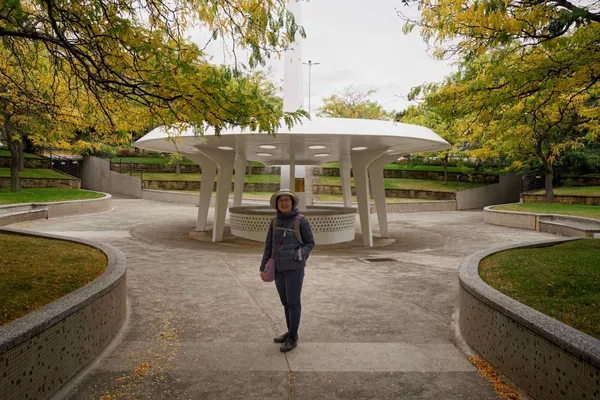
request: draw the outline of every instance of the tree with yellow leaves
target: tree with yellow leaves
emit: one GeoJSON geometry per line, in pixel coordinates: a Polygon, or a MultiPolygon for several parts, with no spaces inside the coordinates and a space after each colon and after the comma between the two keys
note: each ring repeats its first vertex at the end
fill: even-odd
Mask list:
{"type": "Polygon", "coordinates": [[[430,101],[456,110],[462,116],[456,120],[457,128],[470,142],[479,144],[474,154],[480,157],[495,157],[503,153],[515,160],[513,167],[517,168],[536,160],[543,166],[546,176],[546,201],[551,202],[553,198],[552,185],[553,176],[552,167],[555,160],[566,149],[580,147],[597,139],[600,132],[598,117],[600,113],[600,86],[596,80],[600,75],[600,61],[594,51],[584,52],[582,47],[595,47],[594,27],[590,26],[573,34],[556,39],[556,46],[550,51],[543,47],[526,48],[516,44],[501,47],[463,62],[460,73],[450,78],[432,94],[430,101]],[[577,59],[571,56],[575,53],[581,54],[577,59]]]}
{"type": "Polygon", "coordinates": [[[0,3],[0,46],[3,53],[0,62],[0,94],[5,112],[1,118],[2,132],[13,150],[12,142],[18,145],[21,135],[36,132],[39,141],[50,140],[56,142],[53,132],[67,132],[56,127],[78,127],[96,132],[131,130],[141,121],[153,120],[158,124],[187,123],[197,127],[199,132],[211,125],[218,132],[229,124],[273,134],[282,122],[290,126],[306,114],[302,111],[285,112],[267,82],[243,72],[243,68],[218,66],[209,63],[200,49],[185,38],[186,30],[193,26],[201,26],[213,32],[214,39],[220,36],[250,51],[250,67],[254,66],[283,51],[302,31],[285,7],[285,0],[204,0],[144,1],[96,0],[81,3],[64,0],[5,0],[0,3]]]}
{"type": "Polygon", "coordinates": [[[482,1],[466,0],[416,0],[422,15],[418,21],[407,21],[405,27],[407,31],[419,26],[423,38],[433,43],[436,55],[442,57],[450,53],[460,57],[461,70],[459,75],[449,78],[434,95],[435,102],[458,108],[465,117],[458,119],[460,129],[468,140],[478,144],[478,155],[492,156],[502,153],[514,157],[516,167],[537,158],[546,172],[546,201],[552,202],[552,164],[561,152],[569,148],[582,146],[597,139],[600,131],[598,124],[600,85],[600,57],[597,48],[600,41],[600,15],[597,1],[582,5],[560,0],[544,0],[531,2],[486,0],[482,1]]]}

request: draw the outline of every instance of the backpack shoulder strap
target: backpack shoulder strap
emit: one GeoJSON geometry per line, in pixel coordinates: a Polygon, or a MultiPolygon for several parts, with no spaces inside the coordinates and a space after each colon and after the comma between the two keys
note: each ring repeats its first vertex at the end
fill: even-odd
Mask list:
{"type": "Polygon", "coordinates": [[[296,238],[303,246],[304,243],[301,235],[300,226],[301,222],[304,217],[302,214],[297,214],[299,215],[296,215],[294,223],[294,230],[296,238]]]}

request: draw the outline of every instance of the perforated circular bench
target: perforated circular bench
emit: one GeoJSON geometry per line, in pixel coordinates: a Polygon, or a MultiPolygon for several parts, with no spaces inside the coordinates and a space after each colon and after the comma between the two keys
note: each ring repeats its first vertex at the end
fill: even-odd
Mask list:
{"type": "MultiPolygon", "coordinates": [[[[307,210],[301,212],[310,223],[316,244],[332,244],[348,242],[354,240],[356,224],[356,208],[351,208],[328,206],[309,206],[307,210]]],[[[229,207],[231,233],[235,236],[257,241],[264,242],[270,224],[276,212],[269,206],[247,206],[245,207],[229,207]]]]}

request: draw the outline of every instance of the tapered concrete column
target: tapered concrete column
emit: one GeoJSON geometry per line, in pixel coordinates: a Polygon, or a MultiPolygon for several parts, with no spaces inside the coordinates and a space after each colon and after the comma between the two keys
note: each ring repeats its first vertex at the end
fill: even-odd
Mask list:
{"type": "Polygon", "coordinates": [[[217,169],[217,165],[214,161],[200,153],[194,154],[182,154],[182,155],[191,160],[200,166],[202,172],[202,176],[199,199],[198,208],[197,225],[195,230],[203,232],[206,228],[207,217],[211,199],[217,169]]]}
{"type": "MultiPolygon", "coordinates": [[[[233,168],[235,160],[235,153],[231,151],[212,149],[210,153],[205,153],[201,151],[196,155],[190,155],[191,161],[202,160],[205,158],[211,159],[218,168],[217,190],[215,202],[215,206],[212,242],[221,242],[223,237],[224,224],[226,215],[229,197],[231,190],[231,182],[233,174],[233,168]]],[[[201,185],[202,190],[206,185],[201,185]]],[[[212,184],[211,186],[211,194],[212,192],[212,184]]]]}
{"type": "Polygon", "coordinates": [[[350,174],[351,170],[351,161],[350,156],[341,156],[339,161],[340,169],[340,174],[342,187],[342,191],[344,207],[352,207],[351,184],[351,178],[350,174]]]}
{"type": "Polygon", "coordinates": [[[234,166],[235,170],[234,193],[234,199],[233,204],[235,208],[241,206],[242,202],[246,164],[246,159],[244,155],[239,154],[235,156],[235,162],[234,166]]]}
{"type": "Polygon", "coordinates": [[[397,155],[390,158],[386,153],[375,160],[369,165],[368,170],[369,178],[377,212],[378,221],[381,237],[387,238],[389,235],[387,217],[387,210],[385,197],[384,178],[383,172],[385,165],[399,157],[397,155]]]}
{"type": "Polygon", "coordinates": [[[387,151],[387,149],[381,150],[372,150],[354,151],[351,155],[352,170],[353,172],[360,218],[363,241],[363,245],[369,247],[373,247],[373,239],[371,227],[370,202],[369,192],[368,169],[371,162],[376,159],[387,151]]]}

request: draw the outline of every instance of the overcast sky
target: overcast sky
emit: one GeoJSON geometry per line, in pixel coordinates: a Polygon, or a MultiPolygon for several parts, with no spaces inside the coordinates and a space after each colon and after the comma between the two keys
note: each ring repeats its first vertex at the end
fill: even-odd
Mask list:
{"type": "MultiPolygon", "coordinates": [[[[412,87],[428,82],[439,81],[455,69],[450,62],[434,59],[427,51],[427,46],[416,30],[408,35],[402,33],[403,21],[397,16],[396,9],[413,16],[417,13],[405,7],[400,0],[313,0],[302,3],[301,23],[305,29],[307,37],[303,42],[303,60],[321,63],[312,67],[311,100],[313,113],[322,103],[322,99],[335,93],[342,93],[347,86],[354,85],[363,91],[374,89],[378,92],[371,97],[389,110],[403,110],[409,105],[404,98],[412,87]]],[[[208,44],[206,52],[212,56],[215,63],[232,63],[233,59],[218,41],[208,44]]],[[[283,59],[268,62],[274,81],[280,85],[283,79],[283,59]]],[[[208,34],[192,30],[191,37],[201,48],[205,46],[208,34]]],[[[304,104],[308,106],[308,67],[304,66],[304,104]]],[[[236,55],[245,63],[243,52],[236,55]]]]}

